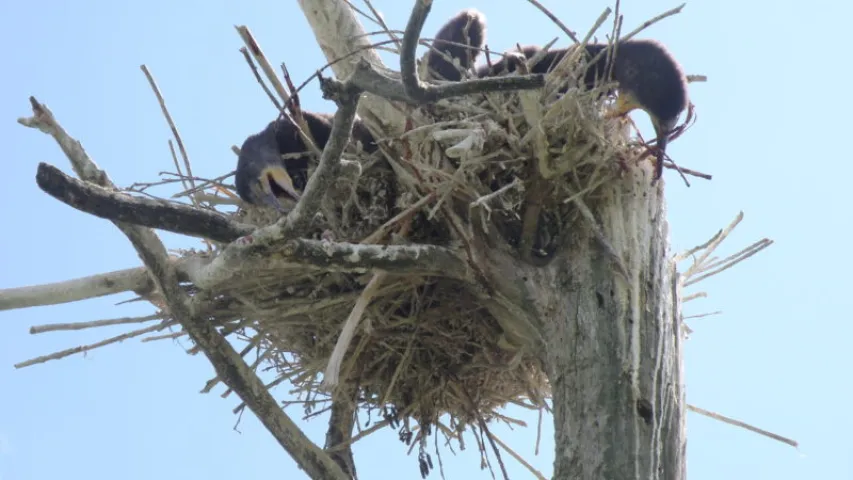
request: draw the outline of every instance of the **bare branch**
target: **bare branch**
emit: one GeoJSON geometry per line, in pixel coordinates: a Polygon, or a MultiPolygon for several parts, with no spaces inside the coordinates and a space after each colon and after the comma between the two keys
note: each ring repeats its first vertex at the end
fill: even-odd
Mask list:
{"type": "Polygon", "coordinates": [[[144,267],[139,267],[100,274],[66,281],[40,285],[0,290],[0,311],[38,306],[43,306],[67,303],[129,291],[133,291],[138,293],[152,291],[153,285],[144,267]]]}
{"type": "Polygon", "coordinates": [[[326,438],[325,449],[337,464],[354,479],[357,479],[357,475],[351,446],[352,432],[355,420],[355,406],[351,392],[340,392],[332,401],[330,418],[326,438]],[[339,444],[341,448],[335,449],[339,444]]]}
{"type": "MultiPolygon", "coordinates": [[[[143,262],[151,272],[155,282],[163,294],[172,317],[182,325],[194,342],[200,346],[223,382],[236,392],[282,446],[306,472],[311,478],[346,479],[346,475],[331,458],[308,439],[282,409],[234,348],[196,309],[179,285],[177,271],[169,260],[166,249],[152,230],[115,221],[116,225],[130,240],[143,262]]],[[[29,125],[52,134],[60,145],[72,145],[78,148],[65,151],[69,158],[84,180],[95,181],[104,186],[113,186],[106,173],[98,169],[77,141],[73,140],[57,123],[48,109],[31,97],[35,116],[27,121],[29,125]]]]}
{"type": "Polygon", "coordinates": [[[567,34],[572,41],[576,44],[580,43],[574,31],[572,31],[555,15],[537,1],[535,0],[528,0],[528,2],[532,4],[544,14],[567,34]]]}
{"type": "Polygon", "coordinates": [[[55,331],[64,331],[81,330],[91,328],[138,323],[143,323],[154,320],[158,320],[164,318],[160,313],[139,317],[130,317],[82,322],[68,323],[57,323],[30,327],[30,334],[36,334],[55,331]]]}
{"type": "Polygon", "coordinates": [[[135,197],[123,192],[111,190],[72,178],[53,166],[45,163],[39,163],[36,180],[40,188],[51,196],[76,209],[104,219],[129,223],[207,239],[219,242],[228,243],[254,231],[254,227],[235,223],[222,213],[151,198],[135,197]]]}
{"type": "MultiPolygon", "coordinates": [[[[290,101],[290,97],[276,74],[274,69],[267,59],[262,50],[249,29],[245,26],[235,26],[235,27],[255,61],[261,68],[277,93],[286,105],[290,101]]],[[[263,84],[258,76],[259,83],[263,84]]],[[[250,64],[254,71],[254,65],[250,64]]]]}
{"type": "Polygon", "coordinates": [[[16,369],[24,368],[30,366],[60,359],[74,354],[83,353],[108,345],[149,333],[154,332],[166,327],[170,322],[161,322],[161,323],[119,335],[91,344],[74,347],[47,355],[37,357],[14,365],[16,369]]]}
{"type": "Polygon", "coordinates": [[[362,91],[356,87],[349,87],[335,80],[320,79],[324,94],[324,98],[334,99],[338,105],[329,138],[320,158],[318,166],[308,180],[301,197],[291,212],[276,224],[290,235],[302,231],[310,222],[313,217],[319,210],[322,199],[329,187],[336,180],[341,169],[341,156],[350,139],[360,95],[362,91]]]}
{"type": "Polygon", "coordinates": [[[798,447],[798,443],[794,440],[773,433],[748,424],[744,422],[727,417],[717,413],[713,412],[688,404],[687,409],[725,423],[745,429],[787,444],[796,448],[798,447]]]}
{"type": "Polygon", "coordinates": [[[436,276],[461,280],[468,280],[470,275],[464,259],[449,249],[429,244],[415,245],[386,245],[337,243],[324,241],[301,239],[289,240],[280,251],[285,257],[296,263],[316,265],[326,271],[358,271],[376,268],[391,273],[430,276],[436,276]]]}
{"type": "MultiPolygon", "coordinates": [[[[195,188],[195,183],[190,161],[182,139],[176,126],[166,106],[165,101],[155,80],[145,64],[140,67],[147,79],[157,99],[163,114],[173,134],[185,166],[187,174],[186,177],[191,188],[195,188]]],[[[178,173],[182,172],[174,154],[174,149],[172,148],[173,157],[175,161],[175,165],[178,173]]]]}
{"type": "Polygon", "coordinates": [[[208,263],[199,259],[199,264],[188,268],[190,278],[198,288],[211,289],[238,276],[243,272],[271,271],[291,268],[295,265],[313,265],[325,271],[362,272],[375,268],[394,274],[434,276],[468,281],[471,277],[464,259],[449,249],[432,245],[393,245],[357,244],[296,238],[289,240],[255,244],[253,235],[232,244],[221,254],[208,263]]]}

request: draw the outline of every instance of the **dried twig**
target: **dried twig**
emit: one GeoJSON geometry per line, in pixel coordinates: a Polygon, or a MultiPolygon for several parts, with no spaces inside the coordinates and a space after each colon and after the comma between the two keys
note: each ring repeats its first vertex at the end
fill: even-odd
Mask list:
{"type": "MultiPolygon", "coordinates": [[[[167,121],[176,141],[187,172],[187,178],[191,188],[195,187],[190,161],[181,137],[175,124],[165,104],[165,101],[155,80],[145,64],[140,66],[157,98],[163,114],[167,121]]],[[[180,174],[180,168],[177,162],[174,164],[180,174]]]]}
{"type": "Polygon", "coordinates": [[[83,322],[67,323],[60,323],[34,326],[30,328],[30,334],[36,334],[57,331],[72,331],[109,326],[140,323],[144,323],[149,321],[162,319],[162,314],[155,314],[151,315],[138,317],[131,317],[83,322]]]}
{"type": "MultiPolygon", "coordinates": [[[[144,267],[138,267],[79,278],[71,280],[46,284],[7,289],[0,289],[0,311],[38,306],[43,306],[67,303],[130,291],[141,295],[153,291],[153,285],[144,267]]],[[[180,260],[175,263],[183,264],[186,260],[180,260]]]]}
{"type": "Polygon", "coordinates": [[[212,210],[196,208],[168,201],[136,197],[72,178],[53,166],[40,162],[36,177],[39,187],[48,194],[74,208],[105,219],[124,222],[227,243],[252,232],[253,227],[236,223],[223,214],[212,210]]]}
{"type": "Polygon", "coordinates": [[[706,416],[734,426],[736,426],[762,435],[797,448],[799,443],[794,440],[773,433],[734,419],[688,404],[687,409],[706,416]]]}
{"type": "Polygon", "coordinates": [[[164,322],[159,324],[129,332],[100,341],[92,344],[75,347],[64,350],[47,355],[41,356],[22,362],[13,365],[19,369],[53,360],[57,360],[74,354],[83,353],[108,345],[116,343],[145,334],[160,330],[172,322],[164,322]]]}

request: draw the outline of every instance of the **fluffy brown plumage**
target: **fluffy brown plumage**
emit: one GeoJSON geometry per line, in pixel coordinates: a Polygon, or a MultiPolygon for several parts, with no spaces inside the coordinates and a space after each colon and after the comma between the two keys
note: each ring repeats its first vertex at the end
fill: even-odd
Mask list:
{"type": "Polygon", "coordinates": [[[467,71],[473,67],[485,43],[486,37],[486,23],[485,16],[477,10],[467,9],[460,12],[443,25],[435,36],[432,49],[427,53],[426,60],[431,77],[443,80],[458,81],[462,79],[463,72],[467,71]],[[458,66],[447,60],[445,56],[454,59],[458,62],[458,66]]]}

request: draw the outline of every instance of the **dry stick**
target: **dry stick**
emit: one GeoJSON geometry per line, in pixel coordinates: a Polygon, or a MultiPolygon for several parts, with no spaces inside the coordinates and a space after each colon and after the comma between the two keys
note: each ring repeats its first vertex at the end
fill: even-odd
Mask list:
{"type": "Polygon", "coordinates": [[[534,455],[538,456],[540,447],[541,435],[542,431],[543,415],[543,408],[539,407],[538,412],[537,433],[534,451],[534,455]]]}
{"type": "Polygon", "coordinates": [[[565,32],[576,44],[580,43],[576,36],[576,34],[572,31],[555,15],[551,12],[545,7],[536,0],[526,0],[533,5],[543,13],[553,22],[565,32]]]}
{"type": "Polygon", "coordinates": [[[681,5],[656,16],[651,19],[644,22],[628,34],[621,37],[621,41],[625,41],[629,40],[645,29],[658,22],[666,18],[674,15],[679,14],[686,5],[686,3],[682,3],[681,5]]]}
{"type": "MultiPolygon", "coordinates": [[[[152,75],[145,64],[139,66],[148,80],[151,87],[154,92],[163,113],[171,129],[179,148],[187,173],[190,185],[193,187],[195,186],[190,162],[181,137],[175,124],[167,108],[163,97],[157,84],[152,75]]],[[[192,201],[196,204],[195,200],[192,201]]],[[[178,170],[180,174],[180,168],[178,170]]]]}
{"type": "Polygon", "coordinates": [[[664,167],[668,169],[674,169],[685,175],[688,175],[708,180],[712,180],[713,176],[709,174],[704,173],[684,167],[680,166],[676,166],[672,161],[668,160],[669,163],[665,163],[664,167]]]}
{"type": "Polygon", "coordinates": [[[192,179],[187,176],[183,174],[172,139],[169,139],[167,142],[176,172],[182,185],[184,189],[194,188],[191,183],[192,179]]]}
{"type": "Polygon", "coordinates": [[[347,5],[347,6],[355,12],[362,16],[366,19],[375,22],[373,23],[377,23],[376,20],[366,13],[357,7],[349,0],[343,0],[347,5]]]}
{"type": "Polygon", "coordinates": [[[254,38],[247,26],[241,25],[235,28],[249,50],[252,56],[262,69],[275,90],[285,105],[289,102],[290,98],[283,85],[276,75],[275,71],[263,53],[259,45],[254,38]]]}
{"type": "Polygon", "coordinates": [[[711,312],[700,314],[686,316],[682,317],[682,320],[686,320],[693,319],[703,318],[711,316],[719,315],[723,313],[722,311],[714,311],[712,312],[711,312]]]}
{"type": "Polygon", "coordinates": [[[773,244],[773,240],[764,239],[759,241],[739,252],[725,259],[719,263],[715,263],[714,266],[707,266],[697,273],[708,272],[684,282],[683,286],[687,287],[728,269],[752,256],[773,244]],[[713,268],[719,264],[719,268],[713,268]]]}
{"type": "MultiPolygon", "coordinates": [[[[327,454],[311,442],[297,426],[280,408],[260,380],[249,368],[233,347],[197,310],[179,285],[177,272],[168,259],[166,249],[151,229],[129,225],[121,222],[113,223],[128,237],[165,298],[172,318],[183,326],[195,343],[200,346],[218,374],[229,387],[233,388],[248,405],[267,429],[310,477],[346,480],[346,476],[327,454]]],[[[59,144],[70,160],[75,170],[82,179],[106,187],[116,188],[107,175],[89,157],[78,141],[74,140],[58,123],[48,109],[31,97],[34,116],[20,122],[25,125],[50,134],[59,144]]]]}
{"type": "Polygon", "coordinates": [[[608,68],[606,78],[611,79],[613,78],[613,72],[615,67],[615,63],[614,59],[618,53],[618,50],[623,17],[620,11],[621,4],[620,0],[616,0],[614,10],[613,28],[611,32],[610,48],[607,48],[607,57],[606,64],[608,68]]]}
{"type": "Polygon", "coordinates": [[[92,344],[80,346],[60,351],[47,355],[37,357],[14,365],[15,369],[19,369],[53,360],[57,360],[78,353],[85,353],[91,350],[122,341],[159,330],[173,322],[167,322],[126,333],[97,342],[92,344]]]}
{"type": "Polygon", "coordinates": [[[436,198],[436,192],[431,192],[379,227],[376,231],[369,235],[359,242],[361,244],[373,244],[378,242],[388,234],[392,228],[402,221],[409,218],[417,212],[422,207],[436,198]]]}
{"type": "Polygon", "coordinates": [[[254,76],[257,81],[267,95],[270,100],[275,106],[277,110],[281,111],[283,108],[282,104],[278,100],[273,93],[262,79],[255,63],[250,56],[248,49],[245,47],[241,47],[240,52],[242,53],[254,76]]]}
{"type": "Polygon", "coordinates": [[[370,0],[364,0],[364,2],[375,18],[373,19],[388,35],[395,44],[397,46],[398,52],[402,49],[402,42],[387,25],[381,15],[374,7],[370,0]]]}
{"type": "Polygon", "coordinates": [[[164,317],[160,314],[153,314],[148,316],[136,317],[127,317],[112,319],[83,322],[50,324],[44,325],[34,326],[30,328],[30,334],[37,334],[56,331],[71,331],[108,326],[129,324],[138,323],[143,323],[154,320],[159,320],[164,317]]]}
{"type": "Polygon", "coordinates": [[[178,332],[170,333],[168,334],[156,335],[144,338],[140,341],[144,343],[158,340],[171,339],[175,339],[183,336],[188,335],[186,331],[180,331],[178,332]]]}
{"type": "MultiPolygon", "coordinates": [[[[236,174],[236,170],[232,170],[231,172],[219,176],[209,180],[205,180],[203,183],[199,184],[194,188],[183,191],[172,195],[171,198],[177,198],[198,192],[211,185],[218,186],[224,186],[221,182],[226,179],[236,174]]],[[[236,149],[235,153],[239,156],[239,148],[233,145],[232,149],[236,149]]]]}
{"type": "Polygon", "coordinates": [[[546,480],[546,477],[529,463],[520,455],[503,442],[495,434],[490,434],[491,438],[502,448],[521,464],[529,471],[539,480],[546,480]]]}
{"type": "Polygon", "coordinates": [[[791,446],[797,448],[799,443],[794,440],[790,439],[753,426],[737,420],[688,404],[687,408],[692,411],[726,423],[735,426],[760,434],[791,446]]]}
{"type": "Polygon", "coordinates": [[[40,162],[37,172],[36,180],[39,187],[53,197],[74,208],[101,218],[164,230],[225,243],[231,242],[254,231],[254,227],[234,222],[230,217],[214,210],[202,209],[166,201],[137,197],[72,178],[53,166],[40,162]]]}
{"type": "Polygon", "coordinates": [[[331,355],[326,369],[324,372],[323,384],[324,388],[331,390],[335,388],[339,383],[339,376],[341,364],[365,310],[374,297],[376,292],[387,275],[384,271],[376,271],[371,279],[360,295],[349,315],[345,323],[331,355]]]}
{"type": "Polygon", "coordinates": [[[693,300],[701,298],[707,298],[708,296],[707,292],[700,292],[685,296],[682,299],[682,303],[686,303],[693,300]]]}
{"type": "Polygon", "coordinates": [[[738,252],[720,260],[716,257],[706,260],[701,267],[695,274],[703,273],[730,263],[734,261],[738,261],[739,257],[752,255],[754,249],[762,249],[774,242],[769,239],[765,238],[758,241],[738,252]]]}
{"type": "Polygon", "coordinates": [[[0,311],[5,310],[70,303],[82,300],[100,297],[130,291],[139,293],[151,291],[151,282],[144,267],[133,268],[89,276],[71,280],[46,284],[0,290],[0,311]]]}
{"type": "MultiPolygon", "coordinates": [[[[273,68],[247,26],[242,25],[235,28],[251,54],[252,58],[258,63],[282,100],[284,105],[291,109],[291,96],[288,94],[273,68]]],[[[320,151],[310,134],[310,130],[304,120],[301,114],[297,114],[295,124],[300,137],[310,150],[316,153],[320,151]]],[[[287,116],[287,112],[282,108],[278,102],[274,102],[282,116],[287,116]]]]}
{"type": "MultiPolygon", "coordinates": [[[[716,234],[713,239],[709,242],[705,248],[705,252],[700,255],[682,276],[683,282],[687,282],[702,268],[704,263],[707,259],[738,225],[742,220],[744,216],[742,210],[731,223],[724,229],[716,234]]],[[[680,255],[675,257],[675,262],[678,263],[684,258],[680,255]]]]}

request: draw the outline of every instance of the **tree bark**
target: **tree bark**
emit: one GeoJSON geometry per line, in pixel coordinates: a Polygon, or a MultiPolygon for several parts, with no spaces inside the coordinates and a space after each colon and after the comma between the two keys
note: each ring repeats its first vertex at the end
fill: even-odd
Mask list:
{"type": "Polygon", "coordinates": [[[684,394],[682,380],[681,334],[676,288],[676,274],[668,250],[668,232],[662,186],[649,188],[649,177],[639,172],[611,185],[609,199],[595,213],[618,256],[625,260],[628,279],[616,272],[612,257],[603,250],[593,234],[581,234],[565,257],[532,277],[529,288],[537,311],[541,314],[545,343],[545,361],[552,390],[555,428],[555,479],[582,478],[622,479],[683,479],[686,475],[685,462],[684,394]]]}

